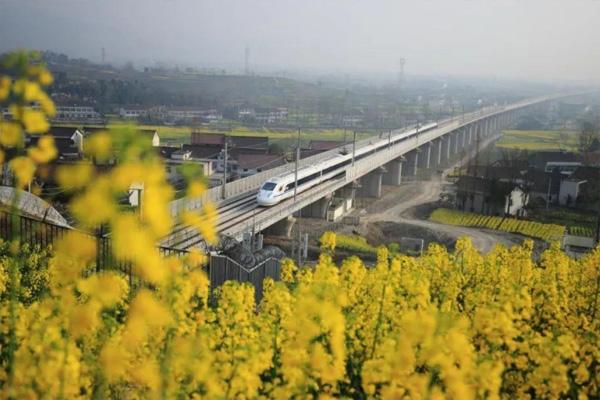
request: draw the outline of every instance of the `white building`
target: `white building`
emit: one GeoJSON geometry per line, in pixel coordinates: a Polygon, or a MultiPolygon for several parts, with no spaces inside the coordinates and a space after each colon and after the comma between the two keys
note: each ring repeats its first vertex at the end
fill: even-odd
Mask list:
{"type": "Polygon", "coordinates": [[[122,118],[131,119],[135,119],[140,117],[144,117],[148,115],[148,110],[142,109],[141,109],[120,108],[119,112],[119,116],[122,118]]]}
{"type": "Polygon", "coordinates": [[[222,114],[218,110],[214,109],[192,109],[182,108],[180,109],[168,109],[165,113],[167,118],[174,121],[182,121],[203,120],[209,122],[214,122],[218,121],[222,119],[222,114]]]}
{"type": "Polygon", "coordinates": [[[53,120],[64,121],[80,121],[101,120],[101,115],[95,111],[93,107],[85,106],[57,106],[56,109],[56,114],[53,120]]]}
{"type": "Polygon", "coordinates": [[[355,115],[353,116],[344,116],[342,120],[342,125],[345,127],[353,127],[357,126],[362,123],[363,119],[361,116],[357,116],[355,115]]]}
{"type": "Polygon", "coordinates": [[[276,108],[274,109],[260,109],[255,111],[254,119],[258,122],[266,124],[271,124],[283,121],[288,118],[288,112],[287,108],[276,108]]]}

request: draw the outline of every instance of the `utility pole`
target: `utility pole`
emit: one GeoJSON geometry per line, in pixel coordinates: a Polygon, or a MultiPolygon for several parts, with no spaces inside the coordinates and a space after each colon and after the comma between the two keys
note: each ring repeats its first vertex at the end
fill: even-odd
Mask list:
{"type": "Polygon", "coordinates": [[[294,204],[295,206],[297,194],[298,178],[298,172],[300,153],[300,128],[298,128],[298,132],[296,149],[295,164],[294,194],[293,198],[294,204]]]}
{"type": "MultiPolygon", "coordinates": [[[[595,237],[596,241],[596,244],[600,245],[600,195],[597,199],[597,214],[596,233],[595,237]]],[[[600,167],[599,169],[598,167],[597,172],[598,177],[597,182],[598,187],[600,187],[600,167]]]]}
{"type": "Polygon", "coordinates": [[[552,173],[550,173],[548,181],[548,186],[546,202],[546,209],[549,209],[550,196],[551,190],[552,177],[552,173]]]}
{"type": "Polygon", "coordinates": [[[352,166],[354,166],[355,160],[356,141],[356,130],[353,130],[353,139],[352,156],[352,166]]]}
{"type": "MultiPolygon", "coordinates": [[[[300,154],[300,128],[298,128],[298,132],[296,149],[295,166],[294,191],[293,202],[295,208],[296,205],[297,196],[298,180],[298,173],[300,154]]],[[[296,252],[297,260],[297,266],[300,267],[302,260],[301,261],[302,245],[300,223],[300,219],[301,213],[299,209],[297,212],[297,222],[296,220],[297,227],[298,239],[297,254],[296,252]]]]}
{"type": "Polygon", "coordinates": [[[344,127],[344,153],[346,153],[347,137],[347,129],[348,128],[344,127]]]}
{"type": "Polygon", "coordinates": [[[226,197],[226,189],[227,177],[228,157],[228,145],[227,136],[224,136],[225,141],[224,152],[224,168],[223,175],[222,194],[222,198],[225,199],[226,197]]]}

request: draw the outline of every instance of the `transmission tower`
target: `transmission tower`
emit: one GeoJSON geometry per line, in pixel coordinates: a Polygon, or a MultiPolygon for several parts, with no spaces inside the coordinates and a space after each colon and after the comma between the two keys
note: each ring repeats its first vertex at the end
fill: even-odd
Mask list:
{"type": "Polygon", "coordinates": [[[104,47],[102,47],[101,50],[101,60],[102,64],[105,64],[106,56],[106,52],[104,47]]]}
{"type": "Polygon", "coordinates": [[[404,87],[405,79],[404,72],[404,68],[406,63],[406,59],[404,58],[400,58],[399,62],[399,66],[398,83],[399,87],[402,88],[404,87]]]}

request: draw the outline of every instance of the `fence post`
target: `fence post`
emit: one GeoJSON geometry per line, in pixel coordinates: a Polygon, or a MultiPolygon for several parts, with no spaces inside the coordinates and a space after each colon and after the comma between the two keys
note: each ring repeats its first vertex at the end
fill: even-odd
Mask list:
{"type": "Polygon", "coordinates": [[[102,268],[101,264],[103,249],[103,239],[102,241],[103,233],[102,235],[103,230],[103,226],[101,224],[100,227],[95,230],[96,248],[96,273],[100,272],[102,268]]]}

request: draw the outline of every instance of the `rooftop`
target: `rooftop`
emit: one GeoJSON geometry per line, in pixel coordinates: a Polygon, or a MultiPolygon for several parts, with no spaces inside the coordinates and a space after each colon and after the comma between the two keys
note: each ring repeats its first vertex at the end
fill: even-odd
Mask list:
{"type": "Polygon", "coordinates": [[[239,167],[243,169],[256,169],[265,170],[277,167],[284,164],[286,162],[282,156],[269,154],[239,154],[237,159],[239,167]]]}
{"type": "Polygon", "coordinates": [[[324,151],[330,150],[338,147],[343,145],[343,142],[339,141],[323,140],[311,140],[309,144],[309,148],[313,150],[324,151]]]}

